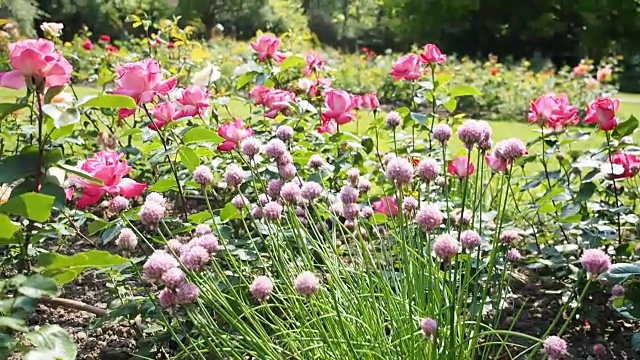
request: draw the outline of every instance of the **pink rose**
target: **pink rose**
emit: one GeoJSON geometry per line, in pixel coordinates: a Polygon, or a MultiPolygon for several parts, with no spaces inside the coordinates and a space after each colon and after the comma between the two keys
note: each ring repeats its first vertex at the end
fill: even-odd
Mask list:
{"type": "Polygon", "coordinates": [[[422,70],[420,66],[420,57],[415,54],[407,54],[402,56],[392,65],[392,69],[390,74],[394,79],[399,80],[407,80],[412,81],[416,80],[420,78],[422,70]]]}
{"type": "Polygon", "coordinates": [[[205,87],[201,85],[189,86],[182,92],[182,96],[176,100],[181,105],[176,117],[177,118],[199,116],[197,115],[203,116],[209,105],[208,99],[212,96],[205,87]]]}
{"type": "Polygon", "coordinates": [[[253,130],[248,126],[245,127],[243,122],[241,119],[237,119],[234,121],[228,122],[223,124],[219,126],[218,131],[218,135],[224,138],[226,140],[218,146],[218,150],[222,152],[227,152],[232,150],[237,147],[240,142],[246,138],[253,135],[253,130]]]}
{"type": "Polygon", "coordinates": [[[364,109],[374,110],[379,108],[380,107],[380,103],[377,97],[376,93],[370,93],[361,96],[361,100],[360,107],[364,109]]]}
{"type": "Polygon", "coordinates": [[[599,124],[601,130],[610,131],[616,127],[618,122],[616,117],[616,113],[619,107],[619,99],[599,98],[590,103],[587,109],[587,114],[585,118],[585,123],[599,124]]]}
{"type": "Polygon", "coordinates": [[[305,56],[306,64],[302,71],[304,77],[305,76],[306,76],[313,72],[315,72],[321,69],[325,64],[324,60],[312,53],[310,53],[305,56]]]}
{"type": "Polygon", "coordinates": [[[420,59],[423,63],[428,64],[435,64],[442,65],[446,60],[447,56],[441,53],[440,49],[434,44],[426,44],[424,47],[424,51],[420,55],[420,59]]]}
{"type": "Polygon", "coordinates": [[[131,168],[122,158],[124,154],[111,151],[100,151],[91,158],[85,160],[80,169],[88,173],[93,177],[102,181],[104,185],[100,185],[80,177],[73,176],[72,180],[75,185],[83,188],[83,192],[76,205],[79,209],[98,203],[105,194],[109,194],[113,196],[121,195],[126,198],[133,198],[141,195],[148,185],[139,183],[129,178],[125,178],[129,173],[131,168]]]}
{"type": "Polygon", "coordinates": [[[355,118],[355,114],[351,112],[355,107],[356,105],[352,96],[344,90],[331,89],[325,95],[324,106],[326,110],[322,114],[323,122],[333,120],[340,125],[346,124],[355,118]]]}
{"type": "Polygon", "coordinates": [[[37,85],[43,81],[46,88],[64,85],[69,82],[73,70],[71,65],[55,47],[54,43],[45,39],[40,39],[34,40],[30,39],[8,44],[10,62],[13,70],[8,72],[0,73],[0,86],[13,89],[23,89],[29,80],[33,79],[37,85]]]}
{"type": "Polygon", "coordinates": [[[608,65],[606,66],[598,69],[596,75],[597,80],[601,82],[608,81],[610,78],[612,74],[612,70],[610,66],[608,65]]]}
{"type": "Polygon", "coordinates": [[[454,159],[448,162],[448,172],[453,175],[459,178],[464,178],[471,175],[475,172],[475,165],[465,156],[459,156],[454,159]]]}
{"type": "Polygon", "coordinates": [[[268,108],[265,114],[266,118],[275,118],[279,113],[283,113],[290,108],[290,104],[295,102],[295,94],[290,91],[278,89],[270,89],[267,93],[263,95],[264,106],[268,108]]]}
{"type": "Polygon", "coordinates": [[[386,196],[373,203],[372,206],[375,212],[384,214],[388,216],[396,216],[398,212],[398,207],[397,202],[395,198],[391,196],[386,196]]]}
{"type": "Polygon", "coordinates": [[[490,169],[496,172],[505,172],[509,164],[508,162],[501,159],[497,157],[493,154],[486,154],[485,156],[485,160],[490,169]]]}
{"type": "MultiPolygon", "coordinates": [[[[177,82],[176,78],[171,78],[167,80],[163,80],[163,73],[158,62],[154,59],[147,59],[137,62],[124,64],[117,67],[116,71],[117,75],[116,82],[116,88],[113,93],[132,97],[139,106],[153,101],[155,96],[165,96],[175,87],[177,82]]],[[[130,111],[121,111],[120,118],[130,115],[130,111]]]]}
{"type": "Polygon", "coordinates": [[[332,81],[331,79],[323,78],[318,78],[320,79],[316,79],[315,83],[311,86],[309,90],[309,94],[312,96],[317,96],[319,92],[323,96],[330,90],[331,90],[332,81]],[[323,90],[318,90],[321,88],[323,90]]]}
{"type": "Polygon", "coordinates": [[[167,124],[175,119],[177,119],[175,107],[173,103],[169,101],[165,101],[157,105],[153,110],[154,121],[148,126],[151,129],[156,131],[163,127],[167,124]]]}
{"type": "Polygon", "coordinates": [[[249,94],[255,105],[265,105],[265,100],[266,94],[267,94],[272,90],[261,85],[256,85],[255,87],[250,90],[249,94]]]}
{"type": "Polygon", "coordinates": [[[616,178],[628,178],[632,177],[636,175],[640,169],[640,160],[637,156],[623,151],[619,151],[619,152],[611,156],[609,160],[609,163],[617,164],[623,167],[624,173],[613,176],[616,178]]]}
{"type": "Polygon", "coordinates": [[[572,71],[573,76],[576,77],[582,77],[586,75],[588,71],[588,66],[583,64],[582,64],[575,66],[572,71]]]}
{"type": "Polygon", "coordinates": [[[566,94],[561,94],[557,96],[553,93],[549,93],[541,96],[531,103],[530,110],[528,117],[529,122],[533,122],[540,123],[544,126],[555,129],[560,129],[568,125],[573,125],[579,122],[577,107],[570,105],[568,98],[566,94]]]}
{"type": "Polygon", "coordinates": [[[329,120],[325,121],[322,121],[321,125],[316,130],[320,133],[327,133],[332,134],[336,132],[337,130],[337,125],[335,121],[333,120],[329,120]]]}
{"type": "Polygon", "coordinates": [[[278,51],[282,42],[279,38],[272,35],[262,35],[254,42],[250,43],[250,45],[255,52],[258,53],[258,58],[260,61],[264,61],[267,59],[272,59],[278,62],[284,60],[285,56],[278,51]]]}

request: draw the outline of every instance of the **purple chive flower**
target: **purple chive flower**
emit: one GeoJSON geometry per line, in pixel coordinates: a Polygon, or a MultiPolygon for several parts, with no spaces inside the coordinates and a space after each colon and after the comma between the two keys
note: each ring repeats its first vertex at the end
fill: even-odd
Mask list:
{"type": "MultiPolygon", "coordinates": [[[[266,194],[259,194],[258,197],[258,204],[260,205],[264,205],[268,203],[272,199],[266,194]]],[[[280,187],[281,189],[281,184],[280,187]]],[[[279,190],[278,193],[279,195],[279,190]]]]}
{"type": "Polygon", "coordinates": [[[460,140],[464,143],[467,149],[472,149],[474,145],[478,144],[483,140],[485,132],[485,128],[479,121],[473,120],[467,120],[458,128],[458,136],[460,140]]]}
{"type": "Polygon", "coordinates": [[[286,142],[292,139],[294,134],[294,131],[292,127],[285,125],[280,125],[276,130],[275,134],[277,138],[285,142],[286,142]]]}
{"type": "Polygon", "coordinates": [[[161,279],[163,284],[170,288],[174,288],[178,287],[184,283],[186,278],[185,273],[181,269],[176,267],[177,268],[172,268],[167,271],[163,274],[161,279]]]}
{"type": "Polygon", "coordinates": [[[567,345],[566,341],[557,336],[551,336],[544,340],[543,345],[543,352],[552,360],[556,360],[563,359],[567,354],[567,345]]]}
{"type": "Polygon", "coordinates": [[[268,220],[273,220],[273,221],[277,220],[282,216],[283,208],[279,203],[272,201],[263,206],[263,210],[262,208],[264,217],[268,220]]]}
{"type": "Polygon", "coordinates": [[[438,164],[437,160],[430,158],[426,158],[421,160],[417,167],[417,174],[423,181],[427,183],[435,181],[441,173],[442,166],[438,164]]]}
{"type": "Polygon", "coordinates": [[[594,277],[609,270],[611,265],[611,261],[608,255],[599,249],[588,249],[590,250],[585,250],[580,260],[583,267],[590,275],[594,277]]]}
{"type": "Polygon", "coordinates": [[[467,209],[462,212],[458,211],[452,215],[451,221],[454,226],[470,225],[473,215],[472,211],[471,211],[467,209]]]}
{"type": "Polygon", "coordinates": [[[435,255],[443,261],[447,262],[454,256],[458,253],[460,245],[456,239],[452,236],[448,234],[443,234],[436,239],[432,245],[435,255]]]}
{"type": "Polygon", "coordinates": [[[213,182],[213,175],[209,167],[204,165],[200,165],[194,170],[193,174],[193,178],[195,182],[204,187],[211,185],[213,182]]]}
{"type": "Polygon", "coordinates": [[[175,300],[176,304],[184,305],[188,305],[194,303],[198,297],[200,293],[199,288],[195,285],[190,283],[184,283],[175,289],[175,300]]]}
{"type": "Polygon", "coordinates": [[[351,186],[355,187],[358,185],[358,181],[360,176],[360,170],[356,168],[352,168],[347,171],[347,178],[351,186]]]}
{"type": "Polygon", "coordinates": [[[361,213],[360,215],[365,218],[367,218],[373,215],[374,215],[375,212],[373,208],[369,206],[366,206],[361,209],[361,213]]]}
{"type": "Polygon", "coordinates": [[[293,179],[296,175],[297,174],[297,170],[294,164],[290,163],[289,163],[279,166],[278,167],[278,172],[281,178],[288,181],[293,179]]]}
{"type": "Polygon", "coordinates": [[[349,185],[346,185],[342,187],[342,188],[339,195],[340,201],[346,204],[355,203],[358,199],[359,195],[359,191],[353,187],[349,185]]]}
{"type": "Polygon", "coordinates": [[[244,181],[244,170],[236,164],[229,164],[225,171],[224,176],[225,181],[229,187],[236,188],[244,181]]]}
{"type": "Polygon", "coordinates": [[[194,234],[196,237],[208,234],[210,234],[212,231],[211,227],[207,224],[200,224],[196,226],[194,234]]]}
{"type": "Polygon", "coordinates": [[[446,124],[442,123],[444,124],[437,124],[433,127],[433,131],[432,135],[433,139],[434,139],[442,143],[446,142],[451,138],[452,134],[452,130],[450,126],[446,124]]]}
{"type": "Polygon", "coordinates": [[[285,144],[282,140],[278,139],[272,139],[264,146],[264,151],[267,156],[275,160],[280,157],[288,151],[285,144]]]}
{"type": "Polygon", "coordinates": [[[479,234],[475,231],[473,230],[466,230],[461,233],[460,237],[462,246],[465,248],[470,249],[474,248],[480,245],[481,243],[481,238],[479,234]]]}
{"type": "Polygon", "coordinates": [[[158,203],[151,201],[146,201],[141,208],[139,214],[140,220],[142,224],[148,228],[156,228],[161,220],[164,218],[166,210],[164,206],[158,203]]]}
{"type": "Polygon", "coordinates": [[[437,330],[437,321],[431,318],[425,318],[421,320],[421,328],[425,336],[429,338],[435,335],[435,334],[437,330]]]}
{"type": "Polygon", "coordinates": [[[352,220],[356,218],[359,215],[360,211],[360,207],[358,204],[354,203],[343,203],[343,207],[342,212],[343,217],[348,220],[352,220]]]}
{"type": "Polygon", "coordinates": [[[396,158],[396,155],[393,153],[387,153],[383,158],[382,163],[383,161],[383,165],[387,166],[389,162],[395,158],[396,158]]]}
{"type": "Polygon", "coordinates": [[[117,247],[122,251],[128,252],[134,250],[138,242],[137,237],[131,229],[127,228],[123,228],[115,242],[117,247]]]}
{"type": "Polygon", "coordinates": [[[403,199],[402,207],[405,212],[414,212],[418,207],[418,200],[411,196],[408,196],[403,199]]]}
{"type": "Polygon", "coordinates": [[[264,214],[263,213],[262,208],[258,207],[256,207],[251,210],[251,216],[255,219],[260,219],[262,218],[264,214]]]}
{"type": "Polygon", "coordinates": [[[309,297],[313,295],[318,291],[320,287],[320,283],[318,278],[312,272],[308,271],[304,271],[295,278],[294,283],[294,288],[297,293],[304,296],[309,297]]]}
{"type": "Polygon", "coordinates": [[[180,255],[185,245],[180,241],[177,239],[170,239],[167,243],[165,249],[166,252],[173,255],[180,255]]]}
{"type": "Polygon", "coordinates": [[[520,236],[518,231],[516,230],[504,230],[500,235],[500,242],[504,244],[510,244],[514,242],[519,239],[520,236]]]}
{"type": "Polygon", "coordinates": [[[153,192],[149,194],[148,194],[145,200],[145,204],[151,202],[156,203],[164,207],[166,206],[166,200],[163,195],[157,192],[153,192]]]}
{"type": "Polygon", "coordinates": [[[171,268],[178,267],[179,263],[173,256],[162,250],[156,250],[147,260],[143,266],[143,273],[145,277],[149,280],[160,280],[163,274],[171,268]]]}
{"type": "Polygon", "coordinates": [[[273,281],[269,277],[265,276],[257,276],[249,288],[251,294],[256,300],[260,301],[264,301],[268,300],[270,296],[273,291],[274,287],[273,281]]]}
{"type": "Polygon", "coordinates": [[[249,202],[247,198],[240,194],[238,194],[232,198],[231,203],[236,209],[240,210],[249,205],[249,202]]]}
{"type": "Polygon", "coordinates": [[[176,302],[174,294],[172,290],[168,288],[166,288],[161,290],[158,296],[158,301],[161,307],[166,308],[172,307],[172,306],[176,305],[176,302]]]}
{"type": "Polygon", "coordinates": [[[252,158],[260,152],[261,144],[260,140],[254,137],[250,137],[243,140],[240,145],[241,146],[241,150],[244,155],[250,158],[252,158]]]}
{"type": "Polygon", "coordinates": [[[317,183],[312,181],[308,181],[303,184],[301,190],[301,194],[302,198],[303,198],[310,201],[314,200],[322,195],[323,191],[323,187],[321,185],[317,183]]]}
{"type": "Polygon", "coordinates": [[[319,169],[323,167],[325,163],[325,162],[321,156],[317,154],[313,154],[309,159],[307,166],[313,169],[319,169]]]}
{"type": "Polygon", "coordinates": [[[436,228],[442,224],[444,218],[444,214],[440,211],[436,205],[430,204],[417,212],[415,219],[417,223],[424,231],[429,232],[436,228]]]}
{"type": "Polygon", "coordinates": [[[495,156],[502,160],[507,162],[511,162],[516,159],[520,157],[525,156],[527,153],[526,145],[520,140],[516,138],[511,138],[509,139],[503,140],[496,143],[494,151],[495,156]]]}
{"type": "Polygon", "coordinates": [[[283,200],[288,203],[295,203],[297,199],[301,194],[301,190],[300,188],[296,183],[292,182],[288,182],[283,185],[280,194],[283,200]]]}
{"type": "Polygon", "coordinates": [[[394,111],[392,111],[387,114],[385,121],[386,127],[393,129],[400,125],[401,121],[401,116],[398,112],[394,111]]]}
{"type": "Polygon", "coordinates": [[[599,343],[600,344],[595,344],[593,347],[593,352],[597,357],[601,357],[605,356],[607,352],[605,347],[604,345],[599,343]]]}
{"type": "Polygon", "coordinates": [[[286,151],[286,152],[282,154],[282,155],[275,159],[276,163],[278,166],[282,166],[293,163],[293,157],[290,152],[286,151]]]}
{"type": "Polygon", "coordinates": [[[270,180],[267,186],[267,192],[270,197],[275,199],[279,197],[283,184],[284,186],[284,181],[283,181],[279,179],[274,179],[270,180]]]}
{"type": "Polygon", "coordinates": [[[625,287],[619,284],[617,284],[612,287],[611,292],[612,296],[617,297],[624,295],[625,291],[625,287]]]}
{"type": "Polygon", "coordinates": [[[210,261],[210,254],[206,249],[201,246],[195,245],[189,245],[183,252],[180,257],[180,261],[184,264],[185,268],[192,270],[199,270],[210,261]]]}
{"type": "Polygon", "coordinates": [[[199,246],[207,250],[208,254],[215,254],[219,249],[219,243],[218,239],[215,235],[211,234],[206,234],[199,237],[194,238],[182,249],[188,248],[194,246],[199,246]]]}
{"type": "Polygon", "coordinates": [[[414,174],[414,169],[411,163],[406,159],[401,157],[397,157],[387,163],[386,177],[392,182],[398,186],[406,185],[412,182],[414,174]]]}
{"type": "Polygon", "coordinates": [[[108,207],[111,212],[115,213],[119,213],[129,208],[129,200],[126,198],[122,196],[115,196],[109,203],[108,207]]]}
{"type": "Polygon", "coordinates": [[[363,177],[361,177],[358,181],[358,188],[359,192],[365,194],[370,191],[372,187],[372,183],[367,179],[363,177]]]}
{"type": "Polygon", "coordinates": [[[506,257],[508,261],[513,262],[518,262],[521,258],[522,257],[520,253],[517,249],[513,248],[507,251],[506,257]]]}

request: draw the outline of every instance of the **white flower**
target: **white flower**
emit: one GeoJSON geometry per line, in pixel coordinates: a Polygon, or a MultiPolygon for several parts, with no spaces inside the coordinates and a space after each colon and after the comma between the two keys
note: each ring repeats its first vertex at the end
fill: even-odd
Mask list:
{"type": "Polygon", "coordinates": [[[208,86],[212,83],[216,81],[221,77],[221,73],[218,67],[210,63],[206,63],[208,64],[201,70],[193,74],[191,80],[194,85],[208,86]]]}
{"type": "Polygon", "coordinates": [[[313,83],[313,81],[307,78],[300,78],[298,81],[298,87],[302,90],[306,92],[308,92],[311,87],[312,87],[313,83]]]}
{"type": "Polygon", "coordinates": [[[249,72],[255,71],[256,72],[260,72],[262,71],[262,67],[254,62],[255,61],[251,61],[249,62],[241,65],[235,68],[234,71],[233,75],[234,77],[238,77],[243,75],[249,72]]]}
{"type": "Polygon", "coordinates": [[[65,106],[72,102],[74,98],[74,95],[70,93],[65,92],[61,92],[55,96],[51,99],[50,103],[57,106],[65,106]]]}
{"type": "Polygon", "coordinates": [[[59,37],[61,35],[63,27],[65,26],[61,23],[51,23],[45,22],[40,25],[40,29],[45,33],[51,36],[55,37],[59,37]]]}
{"type": "Polygon", "coordinates": [[[9,185],[5,184],[1,184],[3,185],[0,185],[0,204],[2,204],[6,203],[9,199],[11,195],[12,191],[12,189],[9,185]]]}
{"type": "Polygon", "coordinates": [[[221,106],[228,106],[230,102],[230,97],[226,96],[224,96],[215,100],[216,103],[221,106]]]}

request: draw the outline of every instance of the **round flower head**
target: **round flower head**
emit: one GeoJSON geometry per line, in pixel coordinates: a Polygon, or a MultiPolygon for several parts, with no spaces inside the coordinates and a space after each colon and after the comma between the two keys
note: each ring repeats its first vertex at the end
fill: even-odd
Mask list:
{"type": "Polygon", "coordinates": [[[607,352],[605,347],[604,345],[599,343],[600,344],[595,344],[593,347],[593,352],[597,357],[601,357],[605,356],[607,352]]]}
{"type": "Polygon", "coordinates": [[[201,236],[206,234],[210,234],[212,231],[211,227],[207,224],[200,224],[196,226],[194,234],[196,237],[201,236]]]}
{"type": "Polygon", "coordinates": [[[184,283],[175,289],[175,300],[176,304],[184,305],[188,305],[194,303],[198,297],[200,293],[199,289],[196,285],[189,283],[184,283]]]}
{"type": "Polygon", "coordinates": [[[353,203],[355,203],[358,199],[359,195],[359,191],[351,186],[350,185],[346,185],[342,187],[342,188],[339,195],[340,201],[346,204],[353,203]]]}
{"type": "Polygon", "coordinates": [[[415,219],[418,225],[425,231],[429,232],[442,224],[444,218],[444,214],[440,211],[436,205],[430,204],[427,205],[417,213],[415,219]]]}
{"type": "Polygon", "coordinates": [[[552,360],[556,360],[563,359],[567,354],[567,344],[564,340],[557,336],[551,336],[544,340],[543,346],[543,350],[546,355],[552,360]]]}
{"type": "Polygon", "coordinates": [[[504,244],[510,244],[519,239],[519,232],[515,230],[504,230],[500,235],[500,242],[504,244]]]}
{"type": "Polygon", "coordinates": [[[506,259],[511,262],[518,262],[521,258],[522,257],[520,253],[517,249],[516,249],[513,248],[508,250],[506,255],[506,259]]]}
{"type": "Polygon", "coordinates": [[[231,203],[236,209],[240,210],[244,208],[245,206],[249,205],[249,202],[247,198],[240,194],[238,194],[232,198],[231,203]]]}
{"type": "Polygon", "coordinates": [[[309,159],[307,166],[310,168],[315,169],[319,169],[324,166],[325,163],[323,159],[320,155],[316,154],[313,154],[309,159]]]}
{"type": "Polygon", "coordinates": [[[383,165],[387,166],[390,161],[395,158],[396,158],[396,155],[393,153],[387,153],[383,158],[382,163],[383,161],[383,165]]]}
{"type": "Polygon", "coordinates": [[[138,242],[137,237],[131,229],[127,228],[123,228],[120,233],[116,241],[116,246],[122,251],[129,252],[136,248],[138,242]]]}
{"type": "Polygon", "coordinates": [[[311,181],[310,181],[303,183],[301,190],[301,194],[302,198],[303,198],[310,201],[320,197],[323,191],[323,187],[319,184],[315,182],[311,181]]]}
{"type": "Polygon", "coordinates": [[[469,149],[473,148],[473,146],[480,143],[483,139],[485,132],[485,128],[479,121],[473,120],[467,120],[458,128],[458,137],[465,145],[469,149]]]}
{"type": "Polygon", "coordinates": [[[367,192],[371,190],[372,186],[372,183],[367,179],[363,177],[361,177],[358,181],[358,188],[359,192],[366,194],[367,192]]]}
{"type": "Polygon", "coordinates": [[[266,219],[271,220],[277,220],[282,216],[283,208],[279,203],[272,201],[263,206],[263,214],[266,219]]]}
{"type": "Polygon", "coordinates": [[[320,288],[320,284],[319,280],[312,272],[308,271],[304,271],[295,278],[294,283],[294,288],[297,293],[304,296],[309,297],[315,294],[320,288]]]}
{"type": "Polygon", "coordinates": [[[398,186],[406,185],[412,182],[414,174],[414,169],[411,163],[406,159],[401,157],[397,157],[387,163],[386,177],[391,181],[398,186]]]}
{"type": "Polygon", "coordinates": [[[421,328],[425,336],[430,337],[431,337],[436,334],[437,328],[437,321],[431,318],[425,318],[421,320],[421,328]]]}
{"type": "Polygon", "coordinates": [[[270,296],[273,291],[274,287],[273,281],[267,276],[257,276],[249,288],[251,294],[256,300],[260,301],[264,301],[268,300],[270,296]]]}
{"type": "Polygon", "coordinates": [[[285,202],[291,203],[295,203],[297,199],[300,196],[301,192],[301,190],[297,183],[291,182],[285,183],[282,187],[280,194],[282,198],[285,202]]]}
{"type": "Polygon", "coordinates": [[[115,213],[119,213],[129,208],[129,200],[122,196],[117,196],[111,200],[108,207],[111,212],[115,213]]]}
{"type": "Polygon", "coordinates": [[[411,212],[415,211],[418,207],[418,200],[411,196],[408,196],[403,199],[402,207],[405,212],[411,212]]]}
{"type": "Polygon", "coordinates": [[[183,250],[192,246],[199,246],[207,250],[209,254],[215,254],[219,249],[219,243],[218,239],[215,235],[211,234],[206,234],[199,237],[192,239],[189,243],[184,246],[183,250]]]}
{"type": "Polygon", "coordinates": [[[590,250],[585,250],[580,260],[583,267],[591,276],[596,276],[609,270],[611,263],[609,256],[601,250],[597,249],[588,249],[590,250]]]}
{"type": "Polygon", "coordinates": [[[432,135],[433,139],[434,139],[442,143],[446,142],[451,138],[452,134],[452,130],[450,126],[446,124],[438,124],[433,127],[433,131],[432,135]]]}
{"type": "Polygon", "coordinates": [[[272,198],[278,198],[280,194],[282,187],[284,184],[283,180],[277,179],[274,179],[270,180],[267,186],[267,191],[268,195],[272,198]]]}
{"type": "Polygon", "coordinates": [[[514,160],[527,154],[527,150],[525,144],[520,140],[516,138],[509,139],[503,140],[496,143],[494,151],[495,156],[504,161],[509,162],[514,160]]]}
{"type": "Polygon", "coordinates": [[[459,244],[457,240],[452,236],[448,234],[444,234],[437,237],[432,246],[434,251],[435,255],[443,261],[447,262],[454,256],[458,253],[459,249],[459,244]]]}
{"type": "Polygon", "coordinates": [[[286,142],[292,139],[294,134],[294,131],[292,127],[285,125],[280,125],[276,130],[275,134],[277,138],[285,142],[286,142]]]}
{"type": "Polygon", "coordinates": [[[280,156],[276,158],[275,159],[276,164],[279,166],[281,166],[294,163],[293,162],[293,158],[292,154],[288,151],[286,151],[280,156]]]}
{"type": "Polygon", "coordinates": [[[471,210],[466,209],[462,212],[458,211],[455,213],[450,216],[452,216],[451,221],[455,226],[468,225],[470,224],[473,216],[473,214],[471,210]]]}
{"type": "Polygon", "coordinates": [[[442,168],[435,159],[429,158],[421,160],[417,167],[417,173],[420,178],[425,182],[431,182],[436,180],[440,174],[442,168]]]}
{"type": "Polygon", "coordinates": [[[165,272],[162,277],[162,281],[167,287],[171,288],[175,288],[181,285],[185,282],[185,278],[186,278],[185,274],[181,269],[176,267],[177,268],[172,268],[165,272]]]}
{"type": "Polygon", "coordinates": [[[355,187],[358,185],[358,182],[360,174],[360,170],[356,168],[352,168],[347,171],[347,178],[350,184],[355,187]]]}
{"type": "Polygon", "coordinates": [[[480,245],[481,243],[481,238],[479,234],[475,231],[473,230],[466,230],[461,233],[460,237],[462,246],[465,248],[469,249],[474,248],[480,245]]]}
{"type": "Polygon", "coordinates": [[[242,153],[246,156],[250,158],[252,158],[260,152],[261,144],[260,140],[254,137],[250,137],[245,139],[240,143],[242,153]]]}
{"type": "Polygon", "coordinates": [[[154,202],[146,201],[141,208],[139,214],[140,220],[142,224],[149,228],[153,228],[157,227],[160,221],[164,218],[166,209],[165,209],[164,205],[154,202]]]}
{"type": "Polygon", "coordinates": [[[176,302],[174,294],[172,290],[168,288],[166,288],[161,290],[158,296],[158,301],[161,307],[166,308],[172,307],[172,306],[176,305],[176,302]]]}
{"type": "Polygon", "coordinates": [[[360,207],[358,204],[354,203],[343,203],[342,215],[345,219],[349,220],[353,220],[354,219],[359,215],[360,211],[360,207]]]}
{"type": "Polygon", "coordinates": [[[621,296],[625,293],[625,287],[619,284],[617,284],[612,287],[611,292],[612,296],[616,297],[620,297],[621,296]]]}
{"type": "Polygon", "coordinates": [[[360,215],[365,218],[367,218],[373,215],[374,215],[375,212],[373,208],[369,206],[366,206],[361,209],[361,213],[360,215]]]}
{"type": "Polygon", "coordinates": [[[394,111],[392,111],[387,114],[385,121],[386,127],[393,129],[400,125],[401,121],[401,116],[398,112],[394,111]]]}
{"type": "Polygon", "coordinates": [[[149,280],[160,280],[163,274],[171,268],[178,267],[179,263],[173,256],[162,250],[156,250],[147,260],[143,266],[143,273],[145,277],[149,280]]]}
{"type": "Polygon", "coordinates": [[[489,148],[491,147],[492,137],[492,129],[490,125],[487,121],[482,120],[478,121],[482,132],[481,139],[478,143],[479,147],[483,148],[487,146],[488,143],[489,148]]]}
{"type": "Polygon", "coordinates": [[[244,170],[236,164],[230,164],[226,169],[224,176],[225,181],[229,187],[236,188],[244,181],[244,170]]]}
{"type": "Polygon", "coordinates": [[[183,249],[184,245],[184,244],[177,239],[170,239],[167,243],[165,248],[167,253],[174,255],[180,255],[183,249]]]}
{"type": "Polygon", "coordinates": [[[193,173],[193,178],[195,182],[204,187],[211,185],[213,181],[213,175],[209,167],[204,165],[197,166],[193,173]]]}
{"type": "Polygon", "coordinates": [[[330,210],[334,213],[339,216],[342,216],[344,204],[341,202],[336,202],[331,205],[330,210]]]}
{"type": "Polygon", "coordinates": [[[295,165],[291,163],[289,163],[282,165],[278,166],[278,172],[281,178],[285,180],[292,180],[295,176],[297,172],[295,165]]]}
{"type": "Polygon", "coordinates": [[[210,259],[209,253],[204,247],[196,245],[189,245],[183,252],[180,257],[180,261],[184,264],[185,268],[192,270],[198,270],[208,263],[210,259]]]}
{"type": "Polygon", "coordinates": [[[264,146],[264,151],[267,156],[273,159],[277,159],[287,152],[287,149],[285,144],[282,140],[278,139],[272,139],[264,146]]]}
{"type": "Polygon", "coordinates": [[[151,202],[156,203],[163,206],[163,207],[166,206],[166,200],[163,195],[157,192],[153,192],[149,194],[148,194],[145,200],[146,203],[151,202]]]}
{"type": "MultiPolygon", "coordinates": [[[[349,219],[344,222],[344,226],[348,229],[351,230],[355,229],[356,225],[357,225],[356,221],[352,219],[349,219]]],[[[349,204],[352,205],[356,205],[354,204],[349,204]]]]}
{"type": "Polygon", "coordinates": [[[260,219],[262,218],[264,214],[263,213],[262,208],[258,207],[256,207],[251,210],[251,216],[255,219],[260,219]]]}

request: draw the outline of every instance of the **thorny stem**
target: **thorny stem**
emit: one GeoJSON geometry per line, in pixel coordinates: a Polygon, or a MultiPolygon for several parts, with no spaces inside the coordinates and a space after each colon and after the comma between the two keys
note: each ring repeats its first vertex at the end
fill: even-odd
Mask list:
{"type": "MultiPolygon", "coordinates": [[[[617,218],[618,243],[621,244],[621,225],[620,212],[616,210],[619,208],[620,204],[618,196],[618,189],[616,183],[615,178],[613,178],[613,191],[615,199],[616,212],[617,218]]],[[[612,158],[611,145],[611,141],[609,132],[605,131],[606,138],[607,142],[608,157],[611,164],[611,170],[613,169],[612,158]]]]}
{"type": "Polygon", "coordinates": [[[431,75],[432,87],[433,87],[431,92],[432,98],[432,119],[431,126],[429,132],[429,150],[432,150],[432,137],[433,129],[436,119],[436,107],[435,88],[436,84],[435,83],[435,65],[431,65],[431,75]]]}

